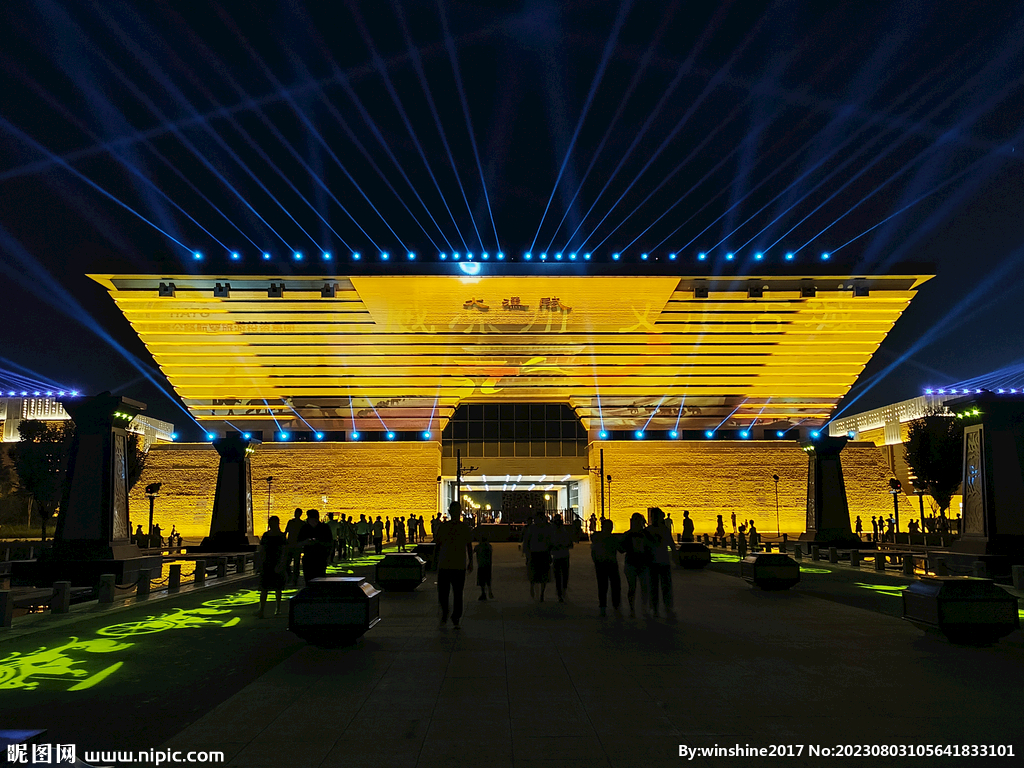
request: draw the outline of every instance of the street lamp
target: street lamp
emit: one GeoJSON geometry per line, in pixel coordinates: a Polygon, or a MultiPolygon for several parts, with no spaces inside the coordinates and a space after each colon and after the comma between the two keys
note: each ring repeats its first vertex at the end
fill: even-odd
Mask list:
{"type": "Polygon", "coordinates": [[[585,466],[584,468],[588,473],[597,474],[601,481],[601,490],[600,494],[601,504],[601,520],[605,519],[605,494],[604,471],[604,449],[602,448],[599,455],[600,459],[598,467],[585,466]]]}
{"type": "Polygon", "coordinates": [[[612,477],[609,473],[606,477],[608,486],[608,513],[610,517],[612,508],[612,496],[611,492],[612,488],[612,477]]]}
{"type": "Polygon", "coordinates": [[[777,522],[777,534],[781,539],[781,533],[779,513],[779,507],[778,484],[780,479],[778,474],[773,474],[772,478],[773,478],[775,485],[775,498],[776,502],[777,522]]]}
{"type": "Polygon", "coordinates": [[[155,499],[160,495],[159,493],[162,483],[158,482],[146,485],[145,494],[149,500],[149,523],[148,536],[151,538],[153,534],[154,518],[154,509],[155,499]]]}
{"type": "Polygon", "coordinates": [[[275,478],[273,476],[269,476],[265,479],[268,485],[268,495],[267,499],[268,509],[268,527],[269,525],[269,519],[271,516],[271,493],[272,483],[275,478]]]}

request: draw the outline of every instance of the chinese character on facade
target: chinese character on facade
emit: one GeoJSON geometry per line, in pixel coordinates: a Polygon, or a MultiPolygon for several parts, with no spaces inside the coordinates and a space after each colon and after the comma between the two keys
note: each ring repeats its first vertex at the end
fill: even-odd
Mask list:
{"type": "Polygon", "coordinates": [[[529,306],[521,303],[520,297],[516,296],[509,298],[503,299],[502,304],[503,309],[513,311],[528,311],[529,306]]]}
{"type": "Polygon", "coordinates": [[[545,297],[540,299],[540,309],[544,311],[568,313],[572,311],[572,309],[562,303],[558,297],[545,297]]]}
{"type": "Polygon", "coordinates": [[[489,309],[488,305],[481,299],[476,298],[472,298],[464,303],[464,309],[469,310],[476,309],[480,311],[488,311],[489,309]]]}
{"type": "Polygon", "coordinates": [[[56,763],[64,763],[72,765],[76,763],[76,748],[74,744],[66,745],[58,744],[56,747],[56,763]]]}
{"type": "Polygon", "coordinates": [[[53,755],[52,744],[38,744],[36,745],[32,745],[32,763],[37,764],[51,764],[53,755]]]}
{"type": "Polygon", "coordinates": [[[11,764],[24,764],[28,762],[28,749],[26,744],[7,744],[7,762],[11,764]]]}

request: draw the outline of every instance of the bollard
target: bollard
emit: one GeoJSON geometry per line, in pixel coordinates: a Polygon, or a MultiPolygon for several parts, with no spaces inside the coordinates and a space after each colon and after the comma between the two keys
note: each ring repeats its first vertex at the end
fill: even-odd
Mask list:
{"type": "Polygon", "coordinates": [[[1015,589],[1024,590],[1024,565],[1015,565],[1011,567],[1012,577],[1012,583],[1015,589]]]}
{"type": "Polygon", "coordinates": [[[738,555],[741,560],[746,557],[747,551],[747,547],[745,538],[740,537],[738,541],[738,555]]]}
{"type": "Polygon", "coordinates": [[[911,576],[915,574],[915,564],[913,555],[908,553],[903,555],[902,562],[902,574],[911,576]]]}
{"type": "Polygon", "coordinates": [[[978,578],[988,578],[988,570],[985,561],[975,561],[972,565],[973,575],[978,578]]]}
{"type": "Polygon", "coordinates": [[[885,571],[885,557],[880,550],[876,550],[874,557],[874,570],[879,571],[885,571]]]}
{"type": "Polygon", "coordinates": [[[219,578],[225,578],[227,571],[227,558],[223,557],[218,558],[216,568],[216,576],[219,578]]]}
{"type": "Polygon", "coordinates": [[[730,534],[730,542],[729,546],[731,550],[737,550],[736,534],[730,534]]]}
{"type": "Polygon", "coordinates": [[[782,547],[779,551],[784,553],[787,550],[785,549],[788,542],[788,534],[782,532],[782,547]]]}
{"type": "Polygon", "coordinates": [[[946,562],[944,558],[937,558],[935,561],[934,571],[936,576],[949,576],[949,571],[946,565],[946,562]]]}
{"type": "Polygon", "coordinates": [[[28,560],[31,560],[35,559],[34,554],[34,546],[30,546],[28,550],[28,560]]]}
{"type": "Polygon", "coordinates": [[[709,546],[709,535],[705,533],[704,535],[703,533],[703,542],[705,546],[709,546]]]}
{"type": "Polygon", "coordinates": [[[832,564],[838,564],[839,561],[838,550],[836,547],[829,547],[828,552],[829,562],[832,564]]]}
{"type": "Polygon", "coordinates": [[[860,568],[860,551],[855,549],[850,551],[850,566],[856,568],[860,568]]]}
{"type": "Polygon", "coordinates": [[[771,553],[772,551],[772,543],[770,542],[765,542],[764,544],[764,548],[766,553],[771,553]]]}
{"type": "Polygon", "coordinates": [[[13,594],[8,590],[0,590],[0,628],[11,628],[13,620],[13,594]]]}
{"type": "Polygon", "coordinates": [[[150,593],[151,581],[151,570],[147,568],[140,568],[137,584],[137,589],[136,593],[137,597],[148,597],[150,593]]]}
{"type": "Polygon", "coordinates": [[[108,604],[114,602],[115,592],[115,584],[116,578],[115,574],[101,574],[99,580],[97,591],[97,602],[103,604],[108,604]]]}
{"type": "Polygon", "coordinates": [[[197,585],[204,585],[206,578],[206,560],[195,560],[194,583],[197,585]]]}
{"type": "Polygon", "coordinates": [[[804,555],[802,547],[797,544],[794,548],[792,555],[794,559],[798,560],[802,560],[804,555]]]}
{"type": "Polygon", "coordinates": [[[171,592],[180,590],[181,576],[181,564],[176,563],[169,566],[168,581],[168,591],[171,592]]]}
{"type": "Polygon", "coordinates": [[[811,559],[816,562],[820,560],[820,550],[818,546],[812,544],[811,549],[811,559]]]}
{"type": "Polygon", "coordinates": [[[246,571],[246,555],[236,555],[235,568],[236,574],[244,574],[246,571]]]}
{"type": "Polygon", "coordinates": [[[56,614],[65,614],[70,611],[71,581],[56,581],[53,586],[54,593],[51,599],[50,606],[51,613],[56,614]]]}

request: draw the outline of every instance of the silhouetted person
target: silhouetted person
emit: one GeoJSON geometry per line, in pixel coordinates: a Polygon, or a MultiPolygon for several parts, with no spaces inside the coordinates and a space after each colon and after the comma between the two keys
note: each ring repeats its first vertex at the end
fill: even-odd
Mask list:
{"type": "Polygon", "coordinates": [[[301,548],[299,544],[299,534],[304,524],[302,518],[303,510],[297,507],[294,511],[292,519],[288,521],[285,529],[286,539],[286,574],[289,582],[296,586],[299,578],[301,559],[301,548]]]}
{"type": "Polygon", "coordinates": [[[672,538],[664,521],[664,514],[660,508],[654,508],[652,515],[652,524],[647,530],[647,534],[650,540],[652,549],[652,557],[650,567],[650,594],[652,611],[655,616],[659,616],[659,590],[666,610],[670,614],[674,613],[671,566],[671,554],[675,549],[672,538]]]}
{"type": "Polygon", "coordinates": [[[406,520],[407,537],[410,543],[415,544],[417,541],[417,526],[415,514],[410,514],[406,520]]]}
{"type": "Polygon", "coordinates": [[[559,602],[564,602],[569,574],[570,550],[573,546],[573,533],[563,523],[561,516],[556,514],[553,518],[551,532],[551,561],[559,602]]]}
{"type": "Polygon", "coordinates": [[[684,510],[683,514],[682,531],[682,541],[687,542],[694,542],[694,525],[692,520],[690,519],[688,510],[684,510]]]}
{"type": "Polygon", "coordinates": [[[715,535],[721,542],[725,537],[724,523],[722,515],[717,515],[717,523],[715,535]]]}
{"type": "Polygon", "coordinates": [[[366,518],[365,514],[360,514],[359,520],[356,524],[356,533],[359,551],[360,556],[364,555],[370,532],[370,525],[366,518]]]}
{"type": "Polygon", "coordinates": [[[621,599],[621,585],[617,555],[617,541],[612,534],[613,524],[611,520],[606,518],[601,521],[601,530],[592,534],[591,553],[597,578],[600,616],[606,616],[607,596],[609,586],[611,590],[612,605],[615,610],[619,610],[621,599]]]}
{"type": "Polygon", "coordinates": [[[399,552],[406,552],[406,541],[407,543],[405,522],[403,517],[398,517],[395,521],[395,535],[397,546],[399,552]]]}
{"type": "Polygon", "coordinates": [[[299,534],[299,545],[303,551],[302,562],[304,579],[307,584],[313,579],[326,576],[330,546],[332,541],[329,527],[319,519],[319,512],[315,509],[311,509],[306,512],[307,519],[299,534]]]}
{"type": "Polygon", "coordinates": [[[535,597],[535,585],[540,584],[540,601],[543,602],[547,582],[550,580],[552,543],[550,526],[544,515],[537,515],[524,536],[523,544],[524,550],[528,550],[528,569],[530,581],[530,592],[531,598],[535,597]]]}
{"type": "Polygon", "coordinates": [[[749,548],[752,554],[753,553],[758,551],[760,538],[755,526],[751,520],[749,531],[749,548]]]}
{"type": "Polygon", "coordinates": [[[857,516],[855,520],[855,532],[858,538],[860,538],[863,531],[863,524],[860,516],[857,516]]]}
{"type": "Polygon", "coordinates": [[[488,542],[486,534],[481,534],[480,541],[474,549],[477,560],[477,585],[481,590],[479,600],[493,599],[493,593],[491,589],[493,550],[492,545],[488,542]]]}
{"type": "Polygon", "coordinates": [[[141,524],[140,523],[137,527],[132,539],[140,548],[146,548],[148,545],[148,541],[147,537],[143,531],[141,524]]]}
{"type": "Polygon", "coordinates": [[[340,527],[340,522],[334,519],[334,512],[328,512],[325,523],[331,531],[331,545],[328,558],[330,563],[334,563],[337,548],[336,544],[340,527]]]}
{"type": "Polygon", "coordinates": [[[641,513],[634,513],[630,519],[630,528],[620,539],[617,549],[625,554],[624,570],[627,582],[627,596],[630,607],[630,616],[635,617],[635,600],[638,581],[640,586],[642,609],[646,612],[649,603],[650,581],[650,567],[652,560],[652,552],[651,543],[645,531],[645,522],[641,513]]]}
{"type": "Polygon", "coordinates": [[[260,577],[260,605],[256,618],[264,618],[264,614],[269,591],[274,591],[276,599],[275,608],[275,615],[279,615],[281,611],[282,590],[285,585],[285,559],[286,537],[280,528],[280,520],[278,516],[271,516],[268,522],[268,530],[262,537],[260,543],[262,562],[260,577]]]}
{"type": "Polygon", "coordinates": [[[463,597],[466,575],[473,570],[472,555],[473,528],[461,521],[461,507],[459,501],[453,501],[449,506],[450,520],[439,525],[437,531],[438,594],[441,611],[440,625],[444,627],[449,617],[449,592],[455,593],[451,609],[451,617],[454,629],[459,629],[463,610],[463,597]]]}
{"type": "Polygon", "coordinates": [[[372,538],[374,549],[376,555],[381,555],[383,547],[384,525],[382,518],[378,515],[376,520],[372,525],[372,538]]]}
{"type": "Polygon", "coordinates": [[[596,514],[592,513],[589,519],[588,524],[588,531],[592,539],[594,534],[598,532],[598,523],[597,519],[596,514]]]}
{"type": "Polygon", "coordinates": [[[391,518],[392,517],[388,516],[385,521],[385,537],[388,542],[390,542],[391,536],[391,529],[392,523],[391,518]]]}

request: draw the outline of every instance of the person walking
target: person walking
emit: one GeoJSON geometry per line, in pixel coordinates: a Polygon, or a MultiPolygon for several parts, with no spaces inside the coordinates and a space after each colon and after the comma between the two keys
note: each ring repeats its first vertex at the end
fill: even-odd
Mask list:
{"type": "Polygon", "coordinates": [[[302,561],[303,575],[307,585],[313,579],[326,576],[329,548],[331,544],[331,535],[329,527],[324,523],[320,521],[318,509],[309,509],[306,514],[306,521],[299,533],[299,545],[303,552],[302,561]]]}
{"type": "Polygon", "coordinates": [[[646,534],[644,517],[639,513],[634,513],[630,519],[630,530],[621,536],[617,549],[625,554],[624,571],[627,582],[627,597],[630,607],[630,617],[636,617],[635,603],[638,581],[640,586],[642,611],[646,613],[649,604],[650,582],[650,565],[652,561],[652,548],[650,539],[646,534]]]}
{"type": "Polygon", "coordinates": [[[406,531],[404,517],[398,517],[395,521],[395,535],[398,552],[406,552],[406,531]]]}
{"type": "Polygon", "coordinates": [[[667,527],[670,537],[674,536],[674,522],[671,516],[671,513],[668,513],[665,518],[665,523],[667,527]]]}
{"type": "Polygon", "coordinates": [[[751,553],[755,553],[759,550],[760,536],[756,529],[753,519],[750,521],[749,536],[749,548],[751,553]]]}
{"type": "Polygon", "coordinates": [[[717,515],[717,524],[716,528],[715,535],[720,541],[724,540],[725,536],[724,524],[722,515],[717,515]]]}
{"type": "Polygon", "coordinates": [[[877,542],[878,540],[878,532],[879,528],[877,518],[873,515],[871,519],[872,529],[872,541],[877,542]]]}
{"type": "Polygon", "coordinates": [[[417,517],[417,529],[418,541],[422,542],[426,542],[426,532],[424,520],[424,516],[422,514],[417,517]]]}
{"type": "Polygon", "coordinates": [[[683,514],[682,531],[682,542],[694,542],[694,522],[690,519],[688,510],[684,510],[683,514]]]}
{"type": "Polygon", "coordinates": [[[478,600],[483,601],[495,598],[491,589],[493,549],[485,534],[481,532],[480,541],[474,549],[477,560],[477,585],[482,590],[478,600]]]}
{"type": "Polygon", "coordinates": [[[385,539],[389,544],[391,539],[391,530],[392,526],[391,517],[387,515],[385,522],[385,539]]]}
{"type": "Polygon", "coordinates": [[[417,531],[416,518],[414,514],[410,514],[406,520],[407,536],[409,543],[414,544],[417,542],[417,531]]]}
{"type": "Polygon", "coordinates": [[[372,539],[374,547],[374,551],[376,555],[381,555],[383,547],[384,528],[384,524],[381,516],[379,514],[372,525],[372,539]]]}
{"type": "Polygon", "coordinates": [[[731,514],[731,521],[733,532],[737,532],[737,525],[736,514],[734,510],[731,514]]]}
{"type": "Polygon", "coordinates": [[[288,521],[285,529],[286,541],[286,575],[290,584],[297,585],[299,577],[302,551],[299,545],[299,534],[304,524],[302,520],[303,510],[298,507],[294,511],[292,519],[288,521]]]}
{"type": "Polygon", "coordinates": [[[670,532],[664,521],[664,513],[657,507],[652,512],[652,524],[647,530],[652,546],[652,557],[650,566],[650,590],[651,608],[655,617],[659,617],[659,592],[666,611],[670,616],[674,614],[671,565],[671,554],[675,549],[670,532]]]}
{"type": "Polygon", "coordinates": [[[441,612],[440,627],[444,628],[449,617],[449,597],[452,592],[451,616],[453,627],[459,630],[463,609],[463,593],[465,585],[466,574],[473,571],[473,532],[471,527],[462,521],[461,504],[457,501],[452,501],[449,507],[450,520],[438,526],[437,536],[438,594],[441,612]]]}
{"type": "Polygon", "coordinates": [[[363,557],[368,542],[370,531],[370,524],[366,519],[365,514],[360,514],[360,518],[355,527],[358,544],[359,554],[363,557]]]}
{"type": "Polygon", "coordinates": [[[597,580],[600,616],[606,616],[607,599],[609,587],[611,591],[612,606],[617,612],[620,608],[621,598],[621,583],[617,558],[617,542],[612,534],[613,528],[613,523],[609,518],[601,519],[601,530],[592,534],[591,555],[594,563],[597,580]]]}
{"type": "Polygon", "coordinates": [[[431,517],[430,523],[431,539],[432,541],[436,540],[437,527],[441,521],[440,516],[440,512],[431,517]]]}
{"type": "Polygon", "coordinates": [[[592,513],[589,519],[588,524],[588,532],[592,540],[593,535],[598,532],[598,523],[597,519],[596,514],[592,513]]]}
{"type": "Polygon", "coordinates": [[[341,514],[339,521],[337,535],[337,545],[338,555],[340,559],[347,559],[348,555],[348,521],[345,514],[341,514]]]}
{"type": "Polygon", "coordinates": [[[285,533],[281,531],[279,516],[271,516],[268,521],[268,529],[260,540],[261,569],[260,578],[260,602],[256,617],[260,619],[264,618],[268,594],[271,590],[275,592],[275,616],[281,613],[282,590],[285,585],[285,552],[287,539],[285,533]]]}
{"type": "Polygon", "coordinates": [[[858,538],[862,538],[861,533],[862,535],[863,529],[863,524],[860,516],[858,515],[855,521],[855,532],[858,538]]]}
{"type": "Polygon", "coordinates": [[[568,527],[564,525],[561,515],[556,514],[553,518],[551,532],[551,563],[559,602],[565,602],[565,595],[567,588],[569,573],[570,554],[569,550],[573,548],[574,542],[574,534],[568,527]]]}
{"type": "Polygon", "coordinates": [[[334,519],[334,512],[328,512],[326,524],[331,532],[331,544],[329,552],[329,562],[331,563],[335,562],[336,544],[340,523],[334,519]]]}
{"type": "Polygon", "coordinates": [[[523,546],[528,552],[528,573],[530,581],[530,597],[535,598],[535,585],[540,585],[540,602],[544,601],[546,585],[550,579],[551,563],[551,551],[552,547],[550,527],[544,515],[537,515],[524,536],[523,546]]]}

